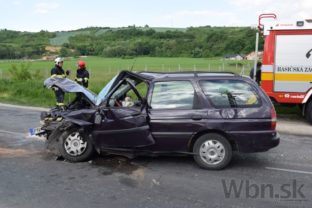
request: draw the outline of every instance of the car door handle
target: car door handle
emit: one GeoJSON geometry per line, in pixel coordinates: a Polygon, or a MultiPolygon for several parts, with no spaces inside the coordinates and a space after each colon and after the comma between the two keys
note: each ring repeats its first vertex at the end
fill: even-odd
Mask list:
{"type": "Polygon", "coordinates": [[[202,116],[200,115],[193,115],[192,118],[192,120],[201,120],[202,118],[202,116]]]}

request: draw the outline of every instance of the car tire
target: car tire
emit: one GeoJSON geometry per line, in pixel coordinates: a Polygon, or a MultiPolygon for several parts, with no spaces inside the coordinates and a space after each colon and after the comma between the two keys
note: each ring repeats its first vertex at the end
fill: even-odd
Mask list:
{"type": "Polygon", "coordinates": [[[86,161],[91,158],[94,152],[94,148],[90,138],[89,137],[85,135],[80,133],[77,128],[73,128],[63,132],[58,142],[58,146],[59,152],[63,158],[71,162],[82,162],[86,161]]]}
{"type": "Polygon", "coordinates": [[[199,137],[196,141],[193,147],[194,159],[196,162],[201,168],[213,170],[219,170],[224,168],[228,165],[232,158],[232,149],[230,144],[227,139],[223,136],[219,134],[213,133],[209,133],[211,134],[206,134],[199,137]]]}
{"type": "Polygon", "coordinates": [[[307,104],[305,110],[305,117],[307,121],[311,124],[312,124],[312,100],[310,100],[307,104]]]}

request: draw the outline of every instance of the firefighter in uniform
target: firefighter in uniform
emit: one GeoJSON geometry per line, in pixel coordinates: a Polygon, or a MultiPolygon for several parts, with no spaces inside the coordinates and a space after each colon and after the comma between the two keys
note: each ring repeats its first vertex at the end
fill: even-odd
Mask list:
{"type": "Polygon", "coordinates": [[[261,68],[262,64],[261,62],[257,62],[256,69],[256,74],[254,77],[254,68],[251,69],[250,74],[250,78],[253,79],[254,79],[255,76],[255,80],[258,84],[259,85],[260,85],[261,79],[261,68]]]}
{"type": "MultiPolygon", "coordinates": [[[[76,76],[75,81],[79,84],[86,88],[88,88],[89,78],[89,73],[87,69],[86,68],[86,64],[85,62],[80,60],[77,64],[78,68],[76,72],[76,76]]],[[[73,103],[75,103],[79,106],[85,106],[86,104],[85,99],[84,101],[82,93],[78,93],[80,92],[76,93],[76,97],[73,103]]]]}
{"type": "Polygon", "coordinates": [[[88,88],[89,78],[89,73],[87,69],[86,68],[86,63],[83,61],[78,61],[78,68],[76,72],[76,76],[75,81],[79,84],[85,87],[86,88],[88,88]]]}
{"type": "MultiPolygon", "coordinates": [[[[66,76],[63,68],[62,68],[64,60],[60,57],[59,57],[55,59],[55,65],[51,70],[51,78],[66,78],[66,76]]],[[[64,92],[59,88],[55,86],[52,88],[55,93],[56,99],[56,106],[61,109],[64,109],[64,92]]]]}

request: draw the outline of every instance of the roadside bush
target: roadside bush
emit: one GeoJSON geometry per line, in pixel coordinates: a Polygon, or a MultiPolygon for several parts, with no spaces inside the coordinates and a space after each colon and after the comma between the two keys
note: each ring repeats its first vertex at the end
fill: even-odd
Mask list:
{"type": "Polygon", "coordinates": [[[13,80],[23,81],[32,79],[32,76],[30,72],[29,71],[30,67],[30,63],[24,64],[26,63],[21,63],[19,68],[14,64],[12,64],[9,70],[10,75],[13,80]]]}
{"type": "Polygon", "coordinates": [[[33,73],[30,72],[31,63],[27,62],[29,63],[21,63],[18,68],[18,66],[14,64],[13,63],[9,69],[9,72],[12,80],[19,81],[36,80],[43,79],[43,75],[41,74],[40,70],[37,70],[33,73]]]}
{"type": "Polygon", "coordinates": [[[54,106],[55,104],[55,97],[52,90],[48,90],[44,88],[41,80],[28,80],[24,81],[10,80],[1,80],[0,85],[0,98],[1,102],[17,103],[18,104],[36,106],[54,106]]]}

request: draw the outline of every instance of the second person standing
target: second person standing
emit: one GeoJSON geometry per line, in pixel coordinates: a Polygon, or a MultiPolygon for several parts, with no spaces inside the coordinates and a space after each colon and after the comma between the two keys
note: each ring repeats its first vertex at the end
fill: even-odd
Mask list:
{"type": "Polygon", "coordinates": [[[87,69],[86,68],[86,63],[83,61],[78,61],[78,68],[76,72],[76,76],[75,81],[79,84],[85,87],[86,88],[88,88],[89,80],[89,73],[87,69]]]}

